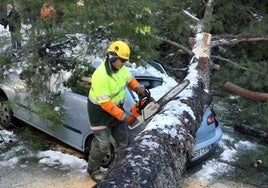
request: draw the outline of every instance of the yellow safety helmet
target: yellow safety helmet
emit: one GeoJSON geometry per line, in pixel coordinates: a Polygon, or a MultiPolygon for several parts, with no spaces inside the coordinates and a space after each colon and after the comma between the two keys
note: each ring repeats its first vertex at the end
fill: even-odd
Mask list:
{"type": "Polygon", "coordinates": [[[123,59],[125,60],[129,60],[130,54],[130,49],[129,47],[125,42],[121,41],[116,41],[112,43],[109,47],[107,51],[109,52],[107,53],[115,53],[118,57],[123,59]]]}

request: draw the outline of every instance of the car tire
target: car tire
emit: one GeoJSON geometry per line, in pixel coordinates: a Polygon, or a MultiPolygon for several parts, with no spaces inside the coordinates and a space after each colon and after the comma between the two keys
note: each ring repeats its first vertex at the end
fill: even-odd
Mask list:
{"type": "MultiPolygon", "coordinates": [[[[112,143],[110,145],[110,149],[111,153],[110,155],[106,155],[101,164],[102,167],[104,168],[108,168],[112,162],[114,158],[115,153],[114,152],[114,147],[112,143]]],[[[89,155],[91,149],[91,145],[94,141],[94,136],[91,135],[87,140],[86,143],[86,154],[89,155]]]]}
{"type": "Polygon", "coordinates": [[[13,117],[13,114],[6,98],[2,96],[0,96],[0,124],[3,128],[7,129],[11,128],[12,124],[11,126],[11,121],[13,117]]]}

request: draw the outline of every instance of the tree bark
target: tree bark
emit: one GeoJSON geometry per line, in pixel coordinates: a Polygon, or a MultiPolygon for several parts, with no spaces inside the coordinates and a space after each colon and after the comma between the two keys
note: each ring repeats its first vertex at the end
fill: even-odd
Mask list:
{"type": "Polygon", "coordinates": [[[258,138],[267,143],[268,143],[268,133],[262,130],[257,129],[249,126],[242,123],[238,123],[234,125],[234,130],[240,133],[252,136],[258,138]]]}
{"type": "Polygon", "coordinates": [[[223,85],[218,83],[217,86],[231,93],[236,94],[245,98],[250,99],[262,101],[268,101],[268,93],[264,93],[256,92],[244,89],[230,82],[227,82],[223,85]]]}

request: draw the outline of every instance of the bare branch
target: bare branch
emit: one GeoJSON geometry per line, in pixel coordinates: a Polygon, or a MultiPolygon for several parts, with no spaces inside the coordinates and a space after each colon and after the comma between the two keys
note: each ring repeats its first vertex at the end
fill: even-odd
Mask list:
{"type": "Polygon", "coordinates": [[[226,46],[234,45],[245,42],[255,42],[268,41],[268,36],[264,36],[264,37],[253,38],[249,38],[235,39],[228,40],[224,39],[223,40],[213,41],[211,45],[211,48],[218,46],[228,45],[226,46]]]}
{"type": "Polygon", "coordinates": [[[227,62],[241,69],[249,71],[249,69],[240,65],[237,63],[229,59],[223,57],[211,55],[211,58],[219,60],[225,62],[227,62]]]}
{"type": "Polygon", "coordinates": [[[254,70],[255,69],[249,69],[243,66],[242,66],[235,62],[229,59],[223,57],[211,55],[210,57],[214,59],[215,59],[225,62],[229,63],[233,65],[234,65],[234,66],[246,71],[254,72],[258,74],[264,74],[262,75],[266,74],[266,73],[254,70]]]}
{"type": "Polygon", "coordinates": [[[268,143],[268,133],[266,131],[262,130],[259,129],[245,124],[244,122],[240,122],[234,125],[234,130],[240,133],[252,136],[258,138],[267,143],[268,143]]]}
{"type": "Polygon", "coordinates": [[[251,91],[240,87],[230,82],[227,82],[223,85],[218,83],[217,86],[229,92],[240,96],[245,98],[250,99],[262,101],[268,101],[268,93],[264,93],[251,91]]]}
{"type": "Polygon", "coordinates": [[[180,11],[182,12],[182,14],[188,18],[190,18],[194,20],[195,21],[199,22],[200,20],[192,14],[185,10],[180,11]]]}
{"type": "Polygon", "coordinates": [[[194,54],[192,51],[182,45],[179,44],[164,37],[154,36],[156,39],[160,40],[169,44],[182,50],[188,54],[189,56],[193,56],[194,54]]]}
{"type": "Polygon", "coordinates": [[[204,18],[206,18],[211,17],[211,16],[213,12],[213,3],[214,1],[213,0],[209,0],[207,4],[206,3],[206,8],[204,14],[204,18]]]}

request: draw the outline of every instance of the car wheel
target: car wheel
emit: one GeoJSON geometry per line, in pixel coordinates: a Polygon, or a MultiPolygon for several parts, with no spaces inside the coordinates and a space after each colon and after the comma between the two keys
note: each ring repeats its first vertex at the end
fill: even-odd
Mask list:
{"type": "MultiPolygon", "coordinates": [[[[105,156],[101,164],[102,167],[107,168],[109,167],[112,162],[114,158],[114,147],[112,143],[110,145],[110,149],[111,153],[110,154],[105,156]]],[[[86,154],[89,155],[91,148],[91,146],[94,141],[94,136],[92,136],[88,138],[86,144],[87,142],[86,147],[86,154]]]]}
{"type": "Polygon", "coordinates": [[[5,98],[0,96],[0,123],[2,127],[6,129],[11,128],[11,121],[13,116],[12,113],[11,109],[8,103],[8,100],[5,98]]]}

